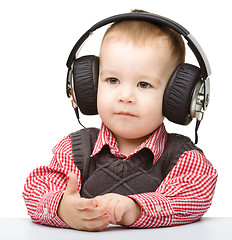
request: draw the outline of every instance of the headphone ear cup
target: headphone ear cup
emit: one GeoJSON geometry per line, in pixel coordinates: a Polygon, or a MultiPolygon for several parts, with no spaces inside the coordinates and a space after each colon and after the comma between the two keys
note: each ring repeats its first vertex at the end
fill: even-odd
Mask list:
{"type": "Polygon", "coordinates": [[[183,125],[187,125],[191,122],[192,118],[190,114],[190,106],[193,92],[197,83],[201,78],[201,69],[193,65],[184,63],[179,65],[175,70],[172,75],[167,85],[164,93],[163,102],[163,114],[166,118],[172,122],[183,125]]]}
{"type": "Polygon", "coordinates": [[[73,67],[73,79],[74,91],[77,102],[77,104],[81,112],[86,115],[94,115],[98,114],[97,107],[97,87],[98,83],[99,65],[99,58],[95,56],[91,55],[86,55],[88,56],[83,56],[75,60],[73,67]]]}

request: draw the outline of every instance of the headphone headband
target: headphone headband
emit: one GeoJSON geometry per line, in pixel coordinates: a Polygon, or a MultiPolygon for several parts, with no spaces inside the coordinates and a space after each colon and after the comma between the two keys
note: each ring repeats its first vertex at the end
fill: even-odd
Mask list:
{"type": "Polygon", "coordinates": [[[211,74],[211,71],[209,63],[207,58],[203,50],[200,45],[195,38],[191,35],[189,31],[179,24],[172,20],[158,15],[138,12],[131,12],[133,13],[128,13],[116,15],[102,20],[97,23],[91,27],[88,31],[86,31],[76,43],[73,48],[68,58],[66,65],[70,70],[73,63],[76,58],[76,54],[77,52],[88,37],[96,30],[110,23],[123,21],[130,20],[147,21],[147,22],[163,24],[169,27],[177,32],[183,36],[187,41],[189,46],[197,59],[202,72],[202,76],[205,81],[211,74]]]}

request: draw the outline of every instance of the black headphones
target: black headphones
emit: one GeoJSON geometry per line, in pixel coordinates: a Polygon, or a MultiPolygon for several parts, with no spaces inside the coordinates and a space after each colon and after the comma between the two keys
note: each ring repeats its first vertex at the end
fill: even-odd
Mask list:
{"type": "Polygon", "coordinates": [[[78,107],[84,115],[97,115],[97,90],[99,67],[99,58],[93,55],[83,56],[79,58],[76,56],[82,45],[94,31],[110,23],[131,20],[136,20],[145,21],[153,23],[165,25],[180,34],[186,39],[188,44],[195,56],[198,62],[200,67],[185,63],[178,66],[174,71],[166,87],[163,98],[163,115],[172,122],[183,125],[189,124],[193,118],[197,118],[196,133],[203,116],[203,110],[205,111],[209,103],[210,87],[209,78],[211,74],[211,69],[204,51],[194,37],[181,25],[167,18],[158,15],[140,12],[132,12],[113,16],[105,19],[95,24],[87,31],[86,31],[76,43],[69,56],[66,64],[68,68],[66,88],[68,97],[72,97],[73,106],[79,121],[78,107]]]}

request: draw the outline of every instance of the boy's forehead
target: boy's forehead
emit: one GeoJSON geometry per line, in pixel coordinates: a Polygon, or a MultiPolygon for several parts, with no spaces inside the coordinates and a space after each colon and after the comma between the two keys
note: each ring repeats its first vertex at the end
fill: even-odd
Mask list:
{"type": "MultiPolygon", "coordinates": [[[[100,55],[100,73],[102,74],[106,72],[112,74],[123,69],[125,70],[126,66],[130,69],[134,69],[135,73],[145,74],[152,76],[159,80],[169,78],[175,67],[171,58],[171,52],[167,46],[167,41],[161,41],[157,37],[157,41],[151,42],[147,42],[142,45],[136,45],[132,40],[125,37],[120,37],[119,35],[111,34],[106,36],[102,44],[100,55]],[[137,66],[135,70],[131,65],[137,66]],[[165,76],[168,75],[168,77],[165,76]]],[[[143,78],[146,79],[146,77],[143,78]]]]}

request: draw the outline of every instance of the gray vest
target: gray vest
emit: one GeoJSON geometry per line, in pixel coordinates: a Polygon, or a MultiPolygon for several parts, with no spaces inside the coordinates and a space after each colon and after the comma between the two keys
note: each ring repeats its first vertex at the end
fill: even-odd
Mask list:
{"type": "Polygon", "coordinates": [[[148,192],[154,192],[159,186],[164,179],[176,164],[181,155],[186,151],[189,151],[195,149],[202,151],[194,145],[188,137],[176,134],[168,134],[168,136],[164,151],[161,156],[155,164],[153,164],[154,156],[150,149],[144,148],[130,158],[124,161],[115,157],[110,151],[108,145],[104,146],[101,151],[94,156],[90,158],[100,129],[92,128],[88,128],[70,134],[72,146],[72,151],[74,159],[74,163],[81,172],[81,196],[83,197],[90,198],[108,193],[117,193],[125,196],[130,195],[148,192]]]}

